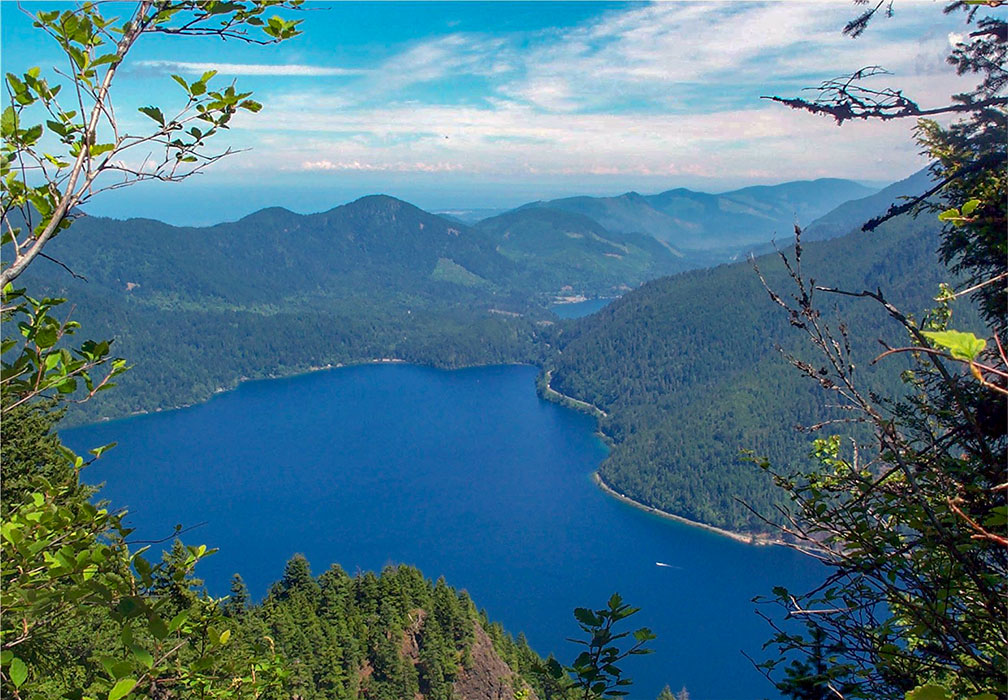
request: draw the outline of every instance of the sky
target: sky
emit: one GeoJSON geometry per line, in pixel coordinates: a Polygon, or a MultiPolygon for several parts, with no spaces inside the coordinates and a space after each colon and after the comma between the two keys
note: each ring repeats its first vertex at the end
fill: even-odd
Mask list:
{"type": "MultiPolygon", "coordinates": [[[[653,3],[510,2],[506,3],[307,3],[304,11],[288,16],[303,19],[300,37],[267,47],[204,38],[144,37],[119,70],[113,97],[122,128],[139,132],[151,124],[136,108],[181,105],[183,92],[169,77],[174,73],[192,80],[206,70],[218,70],[217,85],[235,81],[265,106],[259,114],[238,116],[216,146],[242,150],[183,184],[151,183],[99,195],[87,211],[117,217],[146,216],[180,224],[213,223],[273,205],[304,212],[325,210],[369,193],[388,193],[428,209],[507,208],[532,200],[575,194],[653,193],[680,186],[714,193],[743,186],[837,176],[879,185],[904,178],[925,165],[912,138],[913,121],[835,123],[761,99],[763,95],[796,96],[804,89],[868,65],[883,65],[891,74],[874,79],[873,87],[897,87],[924,107],[940,105],[971,85],[944,62],[951,43],[965,31],[961,15],[943,16],[943,1],[896,0],[893,17],[880,17],[858,40],[842,36],[842,26],[862,9],[851,2],[683,2],[653,3]]],[[[33,27],[23,10],[38,11],[54,4],[0,2],[0,56],[5,72],[20,73],[35,65],[50,73],[67,62],[55,44],[33,27]]],[[[110,3],[106,15],[122,9],[110,3]]]]}

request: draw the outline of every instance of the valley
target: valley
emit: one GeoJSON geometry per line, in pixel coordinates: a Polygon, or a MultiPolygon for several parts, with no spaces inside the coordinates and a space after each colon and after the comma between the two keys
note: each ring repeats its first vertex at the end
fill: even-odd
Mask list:
{"type": "MultiPolygon", "coordinates": [[[[57,259],[73,260],[77,280],[50,263],[27,275],[31,287],[77,300],[76,318],[95,336],[115,338],[114,352],[129,359],[145,346],[159,349],[122,377],[120,389],[70,412],[68,420],[78,423],[200,402],[243,381],[392,358],[409,363],[449,369],[476,365],[529,364],[542,369],[541,394],[594,415],[611,451],[598,472],[609,486],[643,506],[729,531],[765,537],[768,526],[758,517],[784,504],[770,479],[744,458],[743,447],[782,465],[804,457],[808,438],[791,429],[802,420],[829,419],[826,397],[786,369],[787,363],[765,338],[787,339],[787,318],[777,313],[748,261],[710,267],[645,233],[616,233],[571,207],[610,213],[610,200],[586,198],[528,205],[467,225],[435,216],[389,196],[372,196],[308,217],[277,208],[205,229],[179,228],[147,220],[118,221],[84,216],[51,246],[57,259]],[[585,318],[560,319],[550,306],[558,296],[602,298],[623,294],[585,318]],[[766,406],[755,398],[770,393],[790,400],[766,406]]],[[[923,187],[920,175],[862,199],[842,202],[806,227],[822,240],[807,244],[806,269],[832,286],[872,288],[884,282],[896,301],[915,309],[925,307],[943,272],[929,257],[937,242],[934,224],[901,218],[877,233],[834,235],[857,217],[881,213],[900,196],[923,187]],[[829,265],[834,258],[847,261],[842,269],[829,265]]],[[[688,202],[747,202],[758,211],[780,212],[786,201],[797,211],[818,211],[851,193],[864,194],[854,182],[818,181],[742,190],[717,196],[675,191],[649,197],[618,197],[625,220],[634,206],[647,213],[660,203],[696,229],[709,211],[688,202]]],[[[836,311],[849,317],[864,353],[893,330],[879,327],[866,306],[842,302],[836,311]]],[[[775,254],[756,260],[773,287],[788,283],[775,254]]]]}

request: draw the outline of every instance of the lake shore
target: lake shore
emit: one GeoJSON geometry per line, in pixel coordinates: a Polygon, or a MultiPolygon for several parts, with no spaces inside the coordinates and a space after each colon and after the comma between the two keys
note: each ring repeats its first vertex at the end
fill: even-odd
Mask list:
{"type": "Polygon", "coordinates": [[[605,411],[589,403],[569,396],[557,391],[550,386],[551,377],[551,370],[544,370],[542,384],[542,388],[543,394],[546,399],[573,409],[588,413],[598,418],[605,418],[609,416],[605,411]]]}
{"type": "Polygon", "coordinates": [[[66,427],[77,428],[102,423],[117,421],[136,417],[189,408],[207,403],[217,395],[233,391],[246,382],[291,378],[328,370],[365,365],[388,364],[408,364],[406,360],[399,358],[374,358],[357,362],[339,363],[329,363],[322,365],[296,369],[290,372],[272,373],[257,377],[239,376],[232,384],[217,387],[205,398],[187,403],[135,411],[112,417],[102,417],[80,423],[72,423],[66,427]]]}
{"type": "MultiPolygon", "coordinates": [[[[778,545],[787,545],[784,541],[767,534],[755,533],[740,533],[697,521],[643,504],[615,490],[595,471],[592,476],[596,485],[609,495],[640,510],[684,524],[706,530],[742,543],[759,546],[778,545]]],[[[562,394],[551,387],[551,370],[544,370],[542,377],[541,387],[544,398],[563,406],[591,414],[598,419],[607,417],[607,413],[593,404],[562,394]]],[[[611,445],[605,434],[600,432],[604,440],[611,445]]]]}
{"type": "Polygon", "coordinates": [[[592,474],[593,480],[598,487],[609,495],[625,503],[643,511],[690,526],[706,530],[742,543],[757,546],[785,545],[785,541],[763,534],[752,533],[748,534],[736,532],[714,526],[673,514],[641,503],[615,490],[605,481],[597,471],[592,474]]]}

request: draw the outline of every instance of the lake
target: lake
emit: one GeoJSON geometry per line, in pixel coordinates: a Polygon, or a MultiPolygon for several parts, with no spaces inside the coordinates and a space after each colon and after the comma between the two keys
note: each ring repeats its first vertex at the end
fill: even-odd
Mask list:
{"type": "Polygon", "coordinates": [[[514,635],[523,631],[536,651],[571,661],[576,651],[565,639],[578,631],[571,613],[575,606],[601,607],[614,590],[642,610],[630,621],[653,628],[656,653],[626,662],[633,699],[653,700],[662,686],[687,687],[693,700],[750,700],[775,694],[739,651],[758,657],[770,630],[753,612],[752,596],[768,593],[773,585],[804,587],[817,578],[814,564],[781,547],[754,547],[645,513],[605,495],[590,478],[607,453],[589,417],[539,399],[534,390],[534,367],[498,366],[448,372],[409,365],[368,365],[247,383],[202,405],[63,431],[65,441],[79,451],[115,440],[120,444],[84,472],[89,482],[107,482],[100,496],[130,509],[129,519],[143,540],[169,536],[175,524],[202,525],[182,538],[187,542],[221,548],[196,569],[214,595],[226,595],[232,573],[241,572],[256,599],[281,575],[287,558],[305,553],[317,575],[336,561],[348,571],[377,570],[390,563],[408,563],[467,592],[514,635]]]}
{"type": "Polygon", "coordinates": [[[578,318],[589,315],[599,310],[609,304],[614,299],[610,298],[598,298],[577,302],[552,304],[550,308],[555,315],[562,319],[567,319],[578,318]]]}

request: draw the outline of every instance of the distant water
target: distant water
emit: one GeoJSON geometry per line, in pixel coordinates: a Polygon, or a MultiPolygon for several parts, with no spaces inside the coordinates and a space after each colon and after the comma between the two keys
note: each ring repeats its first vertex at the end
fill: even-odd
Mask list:
{"type": "Polygon", "coordinates": [[[171,534],[174,524],[207,524],[184,536],[184,541],[221,548],[196,570],[214,594],[226,595],[231,575],[240,571],[255,597],[262,596],[293,553],[305,553],[317,575],[335,561],[351,572],[402,562],[418,566],[425,574],[466,590],[514,635],[523,630],[536,650],[571,661],[576,651],[564,640],[578,631],[570,611],[577,606],[601,606],[614,590],[642,611],[631,620],[656,631],[655,654],[631,659],[624,668],[634,679],[632,699],[652,700],[667,682],[676,691],[685,685],[694,700],[746,700],[774,696],[771,688],[739,651],[758,657],[770,630],[753,614],[752,596],[768,593],[773,585],[804,586],[816,578],[813,564],[786,549],[750,547],[704,531],[657,518],[605,496],[589,479],[607,451],[595,435],[592,419],[537,398],[532,367],[502,366],[451,372],[402,365],[353,367],[276,380],[249,382],[200,406],[68,430],[63,438],[79,451],[117,439],[120,445],[87,470],[89,480],[108,482],[100,496],[127,507],[138,538],[153,539],[171,534]]]}
{"type": "Polygon", "coordinates": [[[596,299],[591,299],[581,302],[552,304],[551,309],[555,315],[563,319],[578,318],[589,315],[601,309],[613,300],[609,298],[600,298],[596,299]]]}

